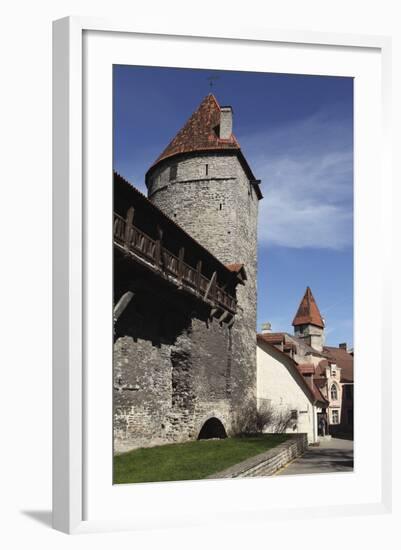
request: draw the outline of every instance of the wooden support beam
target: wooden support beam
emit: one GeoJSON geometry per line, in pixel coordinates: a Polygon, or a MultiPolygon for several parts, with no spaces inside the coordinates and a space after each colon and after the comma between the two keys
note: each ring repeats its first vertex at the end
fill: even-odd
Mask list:
{"type": "Polygon", "coordinates": [[[117,303],[114,308],[113,312],[114,322],[116,322],[128,305],[134,296],[134,292],[130,291],[128,291],[122,295],[117,303]]]}
{"type": "Polygon", "coordinates": [[[125,233],[124,240],[125,248],[129,250],[130,248],[131,241],[132,229],[134,214],[134,209],[131,205],[127,212],[125,228],[125,233]]]}
{"type": "Polygon", "coordinates": [[[230,328],[232,328],[230,327],[234,324],[235,318],[235,317],[236,316],[232,315],[230,320],[227,323],[227,327],[230,328]]]}
{"type": "Polygon", "coordinates": [[[226,311],[224,311],[220,318],[218,320],[219,323],[223,322],[225,318],[229,315],[229,313],[226,309],[226,311]]]}
{"type": "Polygon", "coordinates": [[[158,239],[155,243],[155,262],[157,267],[160,267],[162,262],[161,261],[162,257],[161,256],[161,243],[158,239]]]}
{"type": "Polygon", "coordinates": [[[157,266],[161,268],[162,262],[162,256],[161,251],[162,245],[163,231],[161,227],[157,225],[157,235],[158,235],[157,239],[155,243],[155,261],[157,266]]]}
{"type": "Polygon", "coordinates": [[[184,272],[184,268],[183,263],[184,265],[185,248],[183,247],[182,246],[179,250],[178,267],[178,277],[179,281],[181,281],[183,277],[184,272]]]}
{"type": "Polygon", "coordinates": [[[215,307],[211,309],[210,313],[210,317],[212,317],[217,313],[218,309],[219,308],[215,308],[215,307]]]}
{"type": "Polygon", "coordinates": [[[200,292],[201,280],[202,261],[200,259],[197,263],[196,272],[197,270],[196,277],[196,288],[198,292],[200,292]]]}
{"type": "Polygon", "coordinates": [[[214,284],[216,277],[216,272],[214,272],[211,279],[210,279],[209,283],[205,292],[204,299],[206,300],[208,296],[213,284],[214,284]]]}

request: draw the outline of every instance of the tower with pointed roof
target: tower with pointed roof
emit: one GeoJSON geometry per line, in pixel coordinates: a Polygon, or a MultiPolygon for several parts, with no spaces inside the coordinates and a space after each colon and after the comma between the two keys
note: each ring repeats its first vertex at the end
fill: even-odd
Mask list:
{"type": "Polygon", "coordinates": [[[256,375],[256,311],[257,231],[258,203],[262,196],[259,185],[247,161],[233,132],[233,109],[229,106],[220,106],[214,95],[209,93],[149,169],[145,177],[149,199],[222,262],[231,268],[236,265],[245,277],[245,284],[237,288],[238,311],[229,338],[233,360],[230,369],[230,391],[234,402],[244,401],[248,396],[254,396],[256,375]]]}
{"type": "Polygon", "coordinates": [[[306,341],[309,345],[318,351],[322,351],[324,344],[324,322],[314,297],[309,286],[308,286],[299,306],[296,314],[292,323],[295,336],[306,341]]]}
{"type": "Polygon", "coordinates": [[[233,111],[230,106],[220,107],[214,95],[210,94],[203,99],[197,109],[152,165],[145,176],[149,199],[206,247],[224,263],[247,263],[246,270],[251,269],[256,257],[256,227],[258,202],[262,197],[259,185],[260,181],[256,180],[233,132],[233,111]],[[248,245],[251,249],[247,255],[248,245]]]}

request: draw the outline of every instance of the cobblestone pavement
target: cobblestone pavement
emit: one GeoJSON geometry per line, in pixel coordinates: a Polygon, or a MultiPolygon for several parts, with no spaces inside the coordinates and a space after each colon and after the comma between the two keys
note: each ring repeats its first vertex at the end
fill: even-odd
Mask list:
{"type": "Polygon", "coordinates": [[[319,446],[315,447],[308,447],[303,456],[295,460],[274,475],[290,475],[316,473],[322,473],[345,472],[353,470],[353,441],[341,439],[333,438],[328,440],[322,440],[319,446]]]}

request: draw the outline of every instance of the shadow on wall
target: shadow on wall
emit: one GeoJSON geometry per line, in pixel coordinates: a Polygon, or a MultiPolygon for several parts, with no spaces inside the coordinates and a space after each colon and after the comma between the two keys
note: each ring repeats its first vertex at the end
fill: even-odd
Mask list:
{"type": "Polygon", "coordinates": [[[170,345],[174,345],[179,335],[187,332],[191,326],[191,320],[193,315],[184,313],[178,309],[174,310],[169,303],[165,303],[156,295],[142,293],[135,296],[130,303],[115,326],[115,341],[124,336],[130,336],[134,342],[141,340],[150,341],[153,346],[159,347],[163,344],[170,345]]]}
{"type": "Polygon", "coordinates": [[[223,439],[227,437],[226,431],[221,421],[214,417],[207,420],[202,427],[198,436],[198,440],[207,439],[212,439],[214,438],[223,439]]]}

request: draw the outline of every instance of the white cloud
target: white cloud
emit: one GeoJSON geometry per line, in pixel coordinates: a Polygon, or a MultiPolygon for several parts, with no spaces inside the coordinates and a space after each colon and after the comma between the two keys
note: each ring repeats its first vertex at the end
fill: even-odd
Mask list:
{"type": "Polygon", "coordinates": [[[344,249],[352,244],[352,227],[353,223],[352,200],[352,175],[353,171],[352,132],[350,125],[316,116],[286,127],[282,127],[271,132],[241,138],[241,142],[246,145],[245,152],[258,178],[262,179],[262,190],[264,197],[260,204],[259,225],[259,238],[263,243],[296,248],[308,247],[313,248],[344,249]]]}

